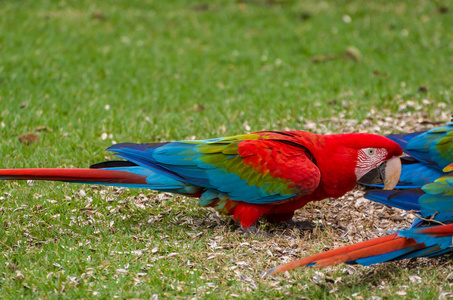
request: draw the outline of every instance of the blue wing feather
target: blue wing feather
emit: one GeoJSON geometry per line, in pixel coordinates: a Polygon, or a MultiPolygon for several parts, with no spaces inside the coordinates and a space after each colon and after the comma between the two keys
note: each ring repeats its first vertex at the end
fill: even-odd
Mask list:
{"type": "Polygon", "coordinates": [[[432,167],[422,163],[415,163],[411,164],[403,164],[400,179],[398,184],[396,188],[400,189],[407,188],[420,188],[424,185],[431,182],[444,175],[444,173],[436,168],[432,168],[432,167]]]}
{"type": "Polygon", "coordinates": [[[394,141],[399,145],[400,145],[403,150],[403,152],[406,152],[407,143],[414,138],[425,132],[426,131],[422,131],[418,132],[409,133],[393,134],[389,135],[386,137],[394,141]]]}
{"type": "Polygon", "coordinates": [[[445,126],[439,127],[419,134],[408,141],[405,148],[407,153],[414,158],[431,166],[441,171],[446,166],[453,161],[453,153],[451,153],[453,132],[453,123],[451,122],[445,126]],[[441,146],[446,144],[451,145],[446,149],[441,146]]]}
{"type": "Polygon", "coordinates": [[[213,140],[176,142],[157,144],[117,144],[107,149],[114,152],[116,156],[133,162],[141,166],[150,168],[153,172],[170,178],[172,183],[179,182],[186,186],[191,186],[204,188],[207,193],[200,201],[200,203],[209,203],[210,200],[227,195],[231,199],[237,201],[242,201],[250,203],[272,203],[284,200],[297,195],[293,193],[283,193],[281,187],[269,192],[266,189],[269,185],[256,186],[251,184],[245,179],[234,173],[228,172],[209,162],[221,159],[226,164],[237,156],[237,154],[232,154],[216,153],[213,151],[206,153],[209,149],[203,148],[205,153],[199,153],[197,146],[218,142],[226,142],[220,139],[211,139],[213,140]]]}

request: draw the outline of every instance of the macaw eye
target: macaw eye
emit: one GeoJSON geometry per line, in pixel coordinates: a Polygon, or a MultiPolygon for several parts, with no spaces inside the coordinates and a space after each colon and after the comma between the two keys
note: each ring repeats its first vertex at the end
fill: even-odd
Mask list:
{"type": "Polygon", "coordinates": [[[376,151],[374,148],[370,148],[366,150],[368,155],[372,156],[373,155],[377,152],[376,151]]]}

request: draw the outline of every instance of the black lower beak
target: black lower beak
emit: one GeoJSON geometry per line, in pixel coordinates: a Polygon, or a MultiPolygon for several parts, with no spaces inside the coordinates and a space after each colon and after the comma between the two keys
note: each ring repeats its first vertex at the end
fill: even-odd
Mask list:
{"type": "Polygon", "coordinates": [[[360,178],[359,177],[358,183],[366,185],[373,185],[380,184],[384,185],[384,189],[393,189],[398,183],[401,172],[401,162],[398,156],[384,162],[376,168],[370,171],[360,178]]]}
{"type": "Polygon", "coordinates": [[[386,162],[384,162],[378,167],[373,169],[361,177],[358,181],[359,184],[369,185],[384,184],[385,174],[385,170],[386,162]]]}

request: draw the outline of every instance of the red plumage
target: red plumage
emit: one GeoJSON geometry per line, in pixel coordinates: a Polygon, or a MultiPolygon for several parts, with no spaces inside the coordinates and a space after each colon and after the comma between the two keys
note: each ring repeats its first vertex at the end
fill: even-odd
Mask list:
{"type": "Polygon", "coordinates": [[[145,175],[143,176],[128,172],[108,170],[98,169],[50,169],[4,169],[0,171],[0,179],[7,180],[38,180],[61,181],[76,182],[78,181],[89,182],[124,183],[125,184],[147,184],[145,175]]]}
{"type": "Polygon", "coordinates": [[[429,234],[430,236],[437,237],[453,236],[453,223],[451,224],[434,226],[422,228],[418,230],[419,233],[424,234],[429,234]]]}

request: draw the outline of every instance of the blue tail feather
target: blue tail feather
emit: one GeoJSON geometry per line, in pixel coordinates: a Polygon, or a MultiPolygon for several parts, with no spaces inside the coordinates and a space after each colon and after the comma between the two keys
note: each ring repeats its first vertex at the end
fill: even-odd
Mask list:
{"type": "Polygon", "coordinates": [[[391,261],[397,259],[401,256],[405,255],[415,250],[417,246],[416,245],[405,248],[380,255],[357,259],[353,261],[346,262],[346,263],[351,264],[358,264],[366,266],[391,261]]]}
{"type": "Polygon", "coordinates": [[[440,248],[436,245],[421,249],[409,252],[409,253],[402,255],[391,260],[392,261],[396,261],[406,259],[421,257],[429,257],[438,253],[440,248]]]}
{"type": "Polygon", "coordinates": [[[165,145],[169,143],[170,142],[165,142],[161,143],[144,143],[140,144],[132,143],[122,143],[116,144],[111,146],[106,149],[107,151],[120,152],[125,149],[129,149],[136,150],[141,152],[145,152],[165,145]]]}

